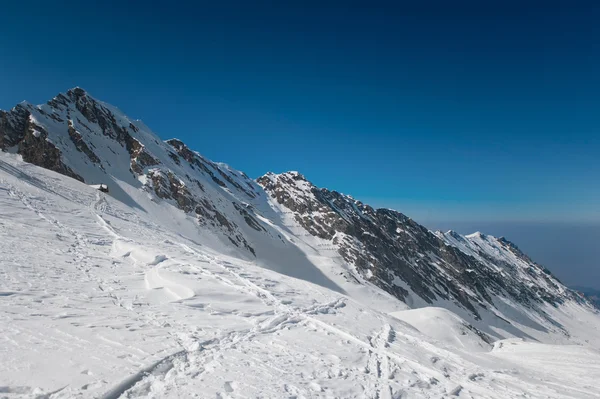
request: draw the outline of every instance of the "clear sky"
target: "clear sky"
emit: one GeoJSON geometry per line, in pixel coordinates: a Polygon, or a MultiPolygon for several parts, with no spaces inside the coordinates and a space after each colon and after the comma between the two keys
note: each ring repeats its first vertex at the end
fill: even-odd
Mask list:
{"type": "Polygon", "coordinates": [[[38,104],[73,86],[81,86],[100,99],[116,105],[132,117],[141,119],[163,138],[178,137],[211,159],[226,162],[254,177],[269,171],[299,170],[317,185],[333,188],[379,206],[395,208],[427,224],[458,220],[572,222],[600,222],[600,1],[451,1],[341,2],[279,1],[162,2],[106,1],[56,2],[31,0],[3,2],[0,29],[0,108],[6,109],[25,99],[38,104]]]}

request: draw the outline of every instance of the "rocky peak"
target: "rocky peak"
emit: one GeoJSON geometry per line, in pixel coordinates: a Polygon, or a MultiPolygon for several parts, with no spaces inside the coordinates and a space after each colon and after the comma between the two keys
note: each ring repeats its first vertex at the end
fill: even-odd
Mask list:
{"type": "Polygon", "coordinates": [[[309,192],[316,188],[313,184],[306,179],[305,176],[296,171],[290,171],[278,174],[270,172],[260,177],[256,180],[262,185],[276,186],[292,188],[297,191],[302,191],[309,192]]]}
{"type": "Polygon", "coordinates": [[[282,173],[281,176],[283,177],[290,178],[296,181],[304,181],[308,182],[304,175],[301,174],[297,171],[287,171],[289,172],[282,173]]]}
{"type": "Polygon", "coordinates": [[[190,148],[179,139],[170,139],[165,142],[172,146],[182,158],[188,162],[194,164],[197,157],[197,154],[189,149],[190,148]]]}
{"type": "Polygon", "coordinates": [[[311,234],[336,246],[339,254],[365,279],[405,301],[414,301],[409,297],[415,295],[425,302],[450,301],[466,309],[478,318],[480,313],[495,306],[494,297],[506,297],[530,307],[546,302],[553,304],[560,303],[565,300],[565,290],[558,281],[523,254],[516,246],[505,239],[497,239],[479,232],[464,237],[453,231],[435,234],[401,213],[388,209],[375,209],[349,196],[315,186],[296,171],[280,174],[270,173],[256,180],[275,201],[293,215],[294,220],[311,234]]]}
{"type": "Polygon", "coordinates": [[[67,95],[71,98],[73,98],[78,99],[87,97],[87,92],[82,88],[78,86],[75,87],[67,91],[67,95]]]}
{"type": "MultiPolygon", "coordinates": [[[[96,99],[79,86],[56,96],[45,104],[37,106],[24,102],[8,112],[0,111],[0,149],[16,148],[26,161],[77,179],[88,184],[100,184],[115,180],[143,189],[158,200],[168,202],[198,220],[199,226],[213,230],[224,237],[226,241],[253,254],[254,250],[244,236],[241,226],[246,225],[253,230],[263,232],[263,228],[251,209],[243,205],[246,201],[256,198],[258,186],[244,174],[233,170],[224,164],[217,164],[203,157],[177,138],[164,142],[144,125],[129,118],[116,108],[96,99]]],[[[110,195],[119,195],[120,190],[110,190],[110,195]]]]}
{"type": "Polygon", "coordinates": [[[465,236],[468,238],[473,239],[487,240],[487,235],[484,234],[478,231],[476,232],[465,236]]]}

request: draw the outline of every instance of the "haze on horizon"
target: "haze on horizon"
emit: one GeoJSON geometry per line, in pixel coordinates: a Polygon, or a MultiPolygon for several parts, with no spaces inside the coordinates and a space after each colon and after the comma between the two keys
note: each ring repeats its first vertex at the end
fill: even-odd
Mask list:
{"type": "Polygon", "coordinates": [[[8,18],[0,28],[3,61],[0,65],[0,109],[8,109],[24,99],[39,104],[76,85],[144,122],[164,138],[177,137],[211,159],[226,162],[256,178],[268,171],[299,170],[317,185],[342,191],[373,205],[397,209],[431,228],[454,228],[463,234],[477,230],[506,236],[568,283],[600,288],[600,251],[595,244],[600,236],[600,51],[600,4],[591,1],[559,2],[504,2],[496,4],[476,2],[383,3],[381,7],[343,3],[281,3],[227,1],[216,4],[153,4],[134,1],[125,6],[112,0],[98,4],[69,1],[58,4],[32,1],[2,5],[8,18]]]}

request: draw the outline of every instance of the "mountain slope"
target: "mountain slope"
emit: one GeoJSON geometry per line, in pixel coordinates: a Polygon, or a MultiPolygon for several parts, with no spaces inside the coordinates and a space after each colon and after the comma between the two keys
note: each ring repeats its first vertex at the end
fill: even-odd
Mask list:
{"type": "MultiPolygon", "coordinates": [[[[525,392],[545,397],[591,397],[595,369],[572,384],[550,373],[548,378],[560,387],[551,389],[540,385],[533,363],[523,369],[512,364],[514,353],[531,351],[543,362],[550,347],[530,347],[530,342],[577,344],[599,349],[600,316],[584,298],[570,290],[505,239],[478,233],[470,236],[429,231],[406,216],[392,210],[374,209],[348,196],[314,186],[298,173],[268,174],[255,181],[224,164],[209,161],[177,139],[163,141],[143,124],[76,87],[39,106],[23,103],[0,116],[0,191],[3,231],[1,253],[3,334],[9,343],[0,377],[11,383],[4,390],[13,396],[43,394],[65,387],[57,397],[185,396],[191,392],[206,392],[206,397],[244,395],[274,397],[290,396],[387,397],[404,396],[512,397],[525,392]],[[492,345],[508,338],[513,352],[492,345]],[[47,374],[55,357],[63,368],[47,374]],[[108,185],[108,195],[89,186],[108,185]],[[502,374],[517,367],[523,375],[502,374]],[[502,366],[494,365],[504,355],[502,366]]],[[[592,366],[598,363],[592,348],[582,355],[592,366]]]]}
{"type": "Polygon", "coordinates": [[[245,238],[244,230],[251,229],[270,235],[269,227],[257,221],[248,202],[260,195],[263,191],[244,174],[233,170],[226,165],[213,163],[192,151],[181,141],[174,139],[163,142],[140,121],[129,119],[116,108],[95,99],[80,88],[75,88],[40,106],[23,103],[2,116],[3,123],[0,134],[4,139],[0,144],[4,150],[16,152],[23,156],[24,160],[91,184],[108,184],[112,197],[135,206],[130,197],[131,189],[141,189],[196,216],[200,225],[215,231],[224,242],[230,243],[244,250],[247,256],[254,257],[255,251],[245,238]]]}
{"type": "Polygon", "coordinates": [[[499,239],[479,233],[465,237],[451,231],[447,233],[434,233],[399,212],[387,209],[375,209],[346,195],[316,187],[296,171],[277,175],[270,173],[258,179],[259,183],[295,223],[311,234],[332,245],[348,264],[353,265],[357,274],[414,307],[436,305],[457,311],[496,338],[505,338],[511,335],[520,335],[515,330],[515,322],[542,330],[548,329],[564,334],[570,334],[549,314],[548,309],[572,302],[589,308],[589,303],[578,294],[566,288],[546,269],[532,261],[513,244],[503,238],[499,239]],[[504,332],[492,331],[487,327],[491,324],[499,326],[504,332]]]}
{"type": "MultiPolygon", "coordinates": [[[[138,206],[132,207],[75,180],[22,162],[10,154],[0,154],[0,285],[0,335],[4,340],[0,373],[3,396],[11,398],[50,397],[54,398],[179,397],[312,397],[379,398],[412,397],[503,398],[524,396],[532,398],[595,398],[598,392],[595,385],[600,369],[600,354],[588,346],[540,344],[517,339],[496,341],[491,349],[465,321],[445,310],[430,308],[403,311],[397,299],[372,287],[367,296],[349,289],[344,293],[261,267],[255,262],[228,255],[207,235],[184,236],[196,229],[197,220],[169,204],[154,201],[143,192],[132,195],[138,206]],[[377,303],[370,305],[366,297],[377,297],[377,303]]],[[[597,317],[579,309],[578,319],[588,318],[586,328],[598,335],[597,317]]]]}
{"type": "Polygon", "coordinates": [[[600,309],[600,290],[588,287],[575,286],[571,288],[581,293],[592,303],[599,309],[600,309]]]}

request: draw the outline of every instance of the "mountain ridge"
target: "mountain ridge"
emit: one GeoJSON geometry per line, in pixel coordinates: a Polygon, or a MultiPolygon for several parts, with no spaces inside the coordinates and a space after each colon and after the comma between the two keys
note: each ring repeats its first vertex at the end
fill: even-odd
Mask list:
{"type": "MultiPolygon", "coordinates": [[[[124,202],[131,201],[127,191],[132,187],[168,203],[195,217],[200,227],[214,230],[219,239],[240,249],[243,257],[260,261],[277,247],[292,245],[271,222],[287,220],[297,239],[309,235],[325,243],[350,266],[349,277],[371,283],[411,306],[430,306],[442,303],[451,308],[457,307],[466,312],[473,323],[484,329],[489,317],[498,318],[506,330],[515,330],[503,311],[506,301],[520,309],[520,316],[535,324],[541,323],[561,331],[544,309],[547,304],[554,307],[572,301],[585,305],[586,300],[560,283],[548,270],[535,263],[508,240],[479,233],[463,236],[453,232],[432,232],[402,213],[386,208],[376,209],[348,195],[315,186],[296,170],[278,174],[270,172],[254,180],[225,164],[210,161],[178,139],[162,140],[141,121],[129,118],[116,107],[96,99],[77,86],[39,106],[23,102],[7,112],[0,111],[0,149],[20,154],[24,160],[90,184],[108,184],[112,196],[124,202]]],[[[268,266],[277,268],[276,259],[271,259],[268,266]]]]}

